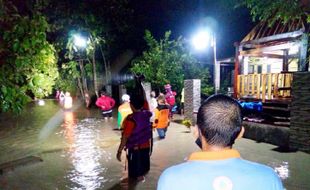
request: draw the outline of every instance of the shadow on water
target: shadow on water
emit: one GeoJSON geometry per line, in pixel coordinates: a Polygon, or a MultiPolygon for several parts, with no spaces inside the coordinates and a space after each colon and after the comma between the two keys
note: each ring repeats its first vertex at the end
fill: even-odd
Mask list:
{"type": "Polygon", "coordinates": [[[279,147],[281,146],[277,147],[270,150],[282,153],[296,153],[297,151],[297,149],[295,149],[287,147],[279,147]]]}
{"type": "Polygon", "coordinates": [[[123,179],[118,183],[109,188],[108,190],[134,190],[139,182],[136,180],[131,180],[127,178],[123,179]]]}

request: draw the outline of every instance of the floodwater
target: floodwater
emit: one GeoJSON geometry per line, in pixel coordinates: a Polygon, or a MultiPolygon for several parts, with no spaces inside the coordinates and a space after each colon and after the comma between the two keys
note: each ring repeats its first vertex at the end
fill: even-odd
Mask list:
{"type": "MultiPolygon", "coordinates": [[[[76,105],[72,111],[62,111],[57,102],[48,99],[43,107],[33,103],[19,116],[12,116],[4,114],[0,116],[0,166],[4,164],[9,165],[0,176],[0,189],[9,190],[46,190],[79,189],[86,190],[105,189],[109,190],[126,189],[156,189],[156,184],[159,176],[165,168],[185,161],[190,153],[197,150],[192,134],[183,126],[172,122],[165,140],[157,140],[157,134],[154,132],[154,146],[151,161],[151,169],[144,182],[136,183],[129,183],[126,177],[126,171],[125,154],[123,154],[122,162],[118,162],[115,157],[121,135],[120,131],[113,130],[116,126],[116,119],[107,121],[102,119],[99,111],[95,109],[88,110],[76,105]],[[15,160],[23,160],[37,158],[32,161],[20,162],[15,160]]],[[[279,152],[275,146],[246,139],[240,139],[234,147],[239,150],[243,158],[269,165],[278,173],[288,190],[310,190],[310,155],[302,152],[279,152]]]]}

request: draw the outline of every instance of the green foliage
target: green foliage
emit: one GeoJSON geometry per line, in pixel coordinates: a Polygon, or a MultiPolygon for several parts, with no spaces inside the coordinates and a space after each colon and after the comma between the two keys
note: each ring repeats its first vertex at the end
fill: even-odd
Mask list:
{"type": "Polygon", "coordinates": [[[146,81],[151,83],[153,88],[162,91],[165,84],[170,83],[175,91],[176,90],[179,95],[181,91],[183,86],[184,79],[194,79],[198,78],[202,79],[205,86],[209,83],[209,71],[197,62],[192,56],[189,52],[184,46],[184,40],[180,37],[175,40],[170,40],[171,31],[165,32],[164,38],[158,41],[151,35],[150,31],[146,31],[144,37],[148,47],[148,50],[144,51],[142,55],[132,61],[132,66],[131,71],[136,74],[141,73],[145,75],[146,81]]]}
{"type": "Polygon", "coordinates": [[[77,68],[77,62],[75,61],[70,61],[62,64],[62,67],[59,74],[60,74],[60,76],[57,80],[55,86],[56,89],[59,89],[63,91],[67,91],[73,93],[71,94],[75,94],[76,90],[76,82],[75,80],[80,77],[80,73],[77,68]]]}
{"type": "Polygon", "coordinates": [[[0,55],[3,54],[6,56],[0,57],[4,64],[0,66],[1,70],[0,80],[2,85],[1,90],[3,94],[0,98],[2,111],[12,111],[19,112],[26,103],[31,97],[36,98],[42,98],[50,94],[58,76],[58,71],[56,63],[57,59],[55,55],[55,50],[53,46],[46,41],[46,32],[48,29],[48,24],[43,16],[36,12],[35,12],[30,16],[23,16],[18,13],[16,8],[12,5],[8,4],[8,6],[3,6],[1,13],[3,14],[0,20],[0,33],[2,37],[2,43],[0,47],[0,55]]]}
{"type": "Polygon", "coordinates": [[[182,124],[184,125],[188,128],[189,128],[193,125],[192,124],[191,120],[187,119],[183,119],[185,120],[182,120],[182,124]]]}
{"type": "Polygon", "coordinates": [[[278,20],[283,20],[281,21],[286,22],[299,18],[306,17],[309,23],[310,19],[310,15],[307,12],[307,8],[309,12],[309,3],[305,2],[298,0],[234,0],[235,4],[238,6],[245,6],[250,9],[250,12],[253,17],[254,21],[256,19],[264,21],[268,21],[271,24],[278,20]]]}

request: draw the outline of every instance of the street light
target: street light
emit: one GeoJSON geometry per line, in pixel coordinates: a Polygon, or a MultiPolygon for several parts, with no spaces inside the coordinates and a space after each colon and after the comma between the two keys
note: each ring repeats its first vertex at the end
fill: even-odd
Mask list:
{"type": "Polygon", "coordinates": [[[217,64],[216,51],[216,38],[214,32],[213,34],[209,31],[205,29],[197,32],[192,38],[192,44],[195,48],[195,49],[199,51],[203,51],[210,45],[212,48],[213,46],[214,62],[214,81],[215,95],[218,92],[220,84],[220,68],[218,62],[217,64]]]}
{"type": "Polygon", "coordinates": [[[78,47],[79,48],[86,48],[87,44],[87,42],[86,38],[82,37],[80,34],[76,34],[72,37],[74,37],[74,45],[78,47]]]}

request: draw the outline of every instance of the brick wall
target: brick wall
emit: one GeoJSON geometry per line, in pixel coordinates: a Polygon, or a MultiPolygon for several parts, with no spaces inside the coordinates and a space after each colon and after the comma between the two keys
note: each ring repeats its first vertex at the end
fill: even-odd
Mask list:
{"type": "Polygon", "coordinates": [[[310,152],[310,72],[298,72],[293,74],[292,95],[291,111],[290,134],[290,140],[289,144],[291,148],[295,149],[295,148],[306,152],[310,152]]]}

